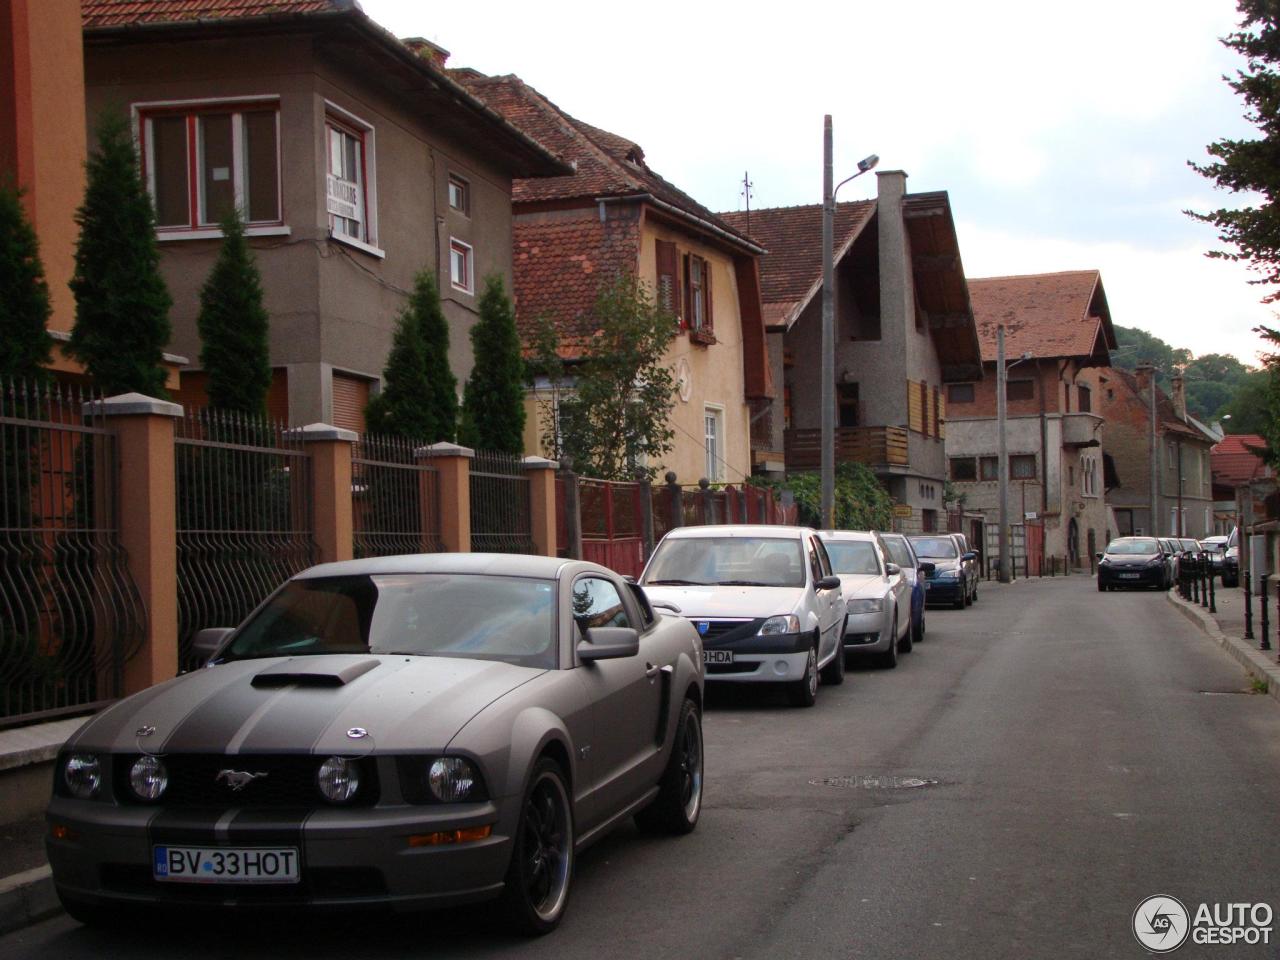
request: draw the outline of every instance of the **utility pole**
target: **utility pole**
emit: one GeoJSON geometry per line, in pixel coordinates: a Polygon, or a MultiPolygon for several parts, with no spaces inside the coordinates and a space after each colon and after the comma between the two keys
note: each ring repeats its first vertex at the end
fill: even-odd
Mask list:
{"type": "Polygon", "coordinates": [[[821,521],[824,529],[834,529],[834,469],[835,465],[834,410],[835,345],[834,324],[835,303],[833,250],[834,214],[832,117],[825,114],[823,141],[823,206],[822,243],[823,267],[821,365],[821,521]]]}
{"type": "Polygon", "coordinates": [[[745,199],[746,228],[745,232],[750,235],[751,226],[750,215],[751,210],[750,206],[752,193],[753,184],[749,178],[749,171],[744,171],[743,186],[742,194],[745,199]]]}
{"type": "Polygon", "coordinates": [[[1156,367],[1147,363],[1141,367],[1149,373],[1149,429],[1150,485],[1149,497],[1150,503],[1150,528],[1148,535],[1154,537],[1159,536],[1159,465],[1157,432],[1156,367]]]}
{"type": "Polygon", "coordinates": [[[999,496],[998,537],[999,582],[1010,583],[1009,518],[1008,514],[1009,480],[1006,431],[1007,419],[1007,373],[1005,361],[1005,328],[1000,324],[997,328],[997,381],[996,385],[997,399],[998,437],[997,465],[999,496]]]}
{"type": "Polygon", "coordinates": [[[1183,487],[1182,442],[1180,436],[1177,441],[1177,480],[1178,484],[1177,493],[1177,502],[1176,535],[1180,538],[1184,537],[1183,504],[1183,487]]]}

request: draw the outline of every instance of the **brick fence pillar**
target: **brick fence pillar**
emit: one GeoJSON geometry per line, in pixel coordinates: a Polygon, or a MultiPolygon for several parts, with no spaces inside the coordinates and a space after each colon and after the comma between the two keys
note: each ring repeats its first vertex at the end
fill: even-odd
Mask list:
{"type": "Polygon", "coordinates": [[[139,652],[125,663],[123,692],[128,695],[175,676],[178,671],[178,602],[176,532],[175,421],[184,412],[180,405],[132,392],[85,404],[86,412],[108,418],[115,433],[119,468],[117,524],[121,543],[146,613],[143,642],[139,652]]]}
{"type": "Polygon", "coordinates": [[[469,448],[446,442],[438,442],[425,448],[436,468],[440,487],[440,531],[443,548],[448,552],[471,552],[470,466],[476,452],[469,448]]]}
{"type": "Polygon", "coordinates": [[[318,562],[330,562],[353,559],[352,444],[358,440],[358,433],[323,423],[315,423],[299,428],[296,432],[304,443],[311,460],[311,487],[308,493],[311,499],[313,519],[313,537],[318,549],[318,562]]]}
{"type": "Polygon", "coordinates": [[[528,456],[522,461],[529,480],[530,512],[532,538],[538,555],[553,557],[557,556],[556,473],[559,466],[557,462],[542,457],[528,456]]]}

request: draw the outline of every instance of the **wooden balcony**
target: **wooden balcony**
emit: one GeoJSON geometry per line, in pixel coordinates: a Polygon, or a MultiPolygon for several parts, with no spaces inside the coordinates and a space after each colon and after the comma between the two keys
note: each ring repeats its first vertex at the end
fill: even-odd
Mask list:
{"type": "MultiPolygon", "coordinates": [[[[871,466],[886,465],[908,466],[908,431],[901,427],[856,427],[852,428],[837,428],[835,432],[835,462],[861,462],[871,466]]],[[[821,464],[821,431],[817,429],[793,429],[785,430],[785,447],[786,463],[789,470],[818,470],[821,464]]]]}

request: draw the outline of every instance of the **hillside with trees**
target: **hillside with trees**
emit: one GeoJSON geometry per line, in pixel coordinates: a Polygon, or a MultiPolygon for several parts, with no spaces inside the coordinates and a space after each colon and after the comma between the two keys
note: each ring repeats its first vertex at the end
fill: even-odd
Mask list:
{"type": "Polygon", "coordinates": [[[1269,417],[1266,401],[1268,378],[1266,371],[1246,365],[1234,356],[1214,353],[1196,357],[1189,350],[1173,347],[1158,337],[1137,328],[1115,326],[1118,347],[1111,354],[1113,367],[1131,370],[1141,363],[1152,363],[1157,370],[1157,382],[1166,393],[1170,390],[1172,374],[1180,367],[1184,373],[1188,413],[1205,423],[1219,419],[1227,433],[1263,433],[1269,417]]]}

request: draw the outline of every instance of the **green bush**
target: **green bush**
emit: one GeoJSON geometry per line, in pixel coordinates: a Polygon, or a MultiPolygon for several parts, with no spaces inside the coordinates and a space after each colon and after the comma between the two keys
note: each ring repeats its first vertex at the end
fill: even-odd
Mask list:
{"type": "MultiPolygon", "coordinates": [[[[835,474],[835,524],[837,529],[862,530],[890,530],[893,522],[893,501],[873,472],[864,464],[855,462],[837,463],[835,474]]],[[[749,482],[755,485],[791,490],[798,508],[798,523],[816,527],[821,527],[821,476],[819,472],[791,473],[784,482],[753,476],[749,482]]]]}

